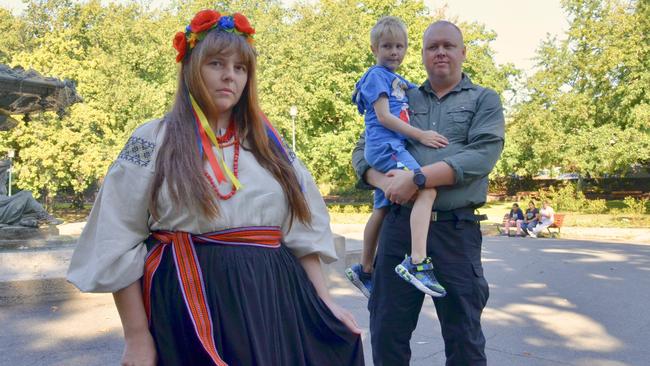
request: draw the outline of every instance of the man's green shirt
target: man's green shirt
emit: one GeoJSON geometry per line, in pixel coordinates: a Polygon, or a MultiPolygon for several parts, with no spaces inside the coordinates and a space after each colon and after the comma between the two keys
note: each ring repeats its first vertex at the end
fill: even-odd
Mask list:
{"type": "MultiPolygon", "coordinates": [[[[488,176],[499,158],[504,146],[504,119],[502,105],[498,94],[493,90],[473,84],[464,73],[461,80],[450,92],[440,99],[435,94],[427,80],[420,87],[408,90],[410,122],[412,126],[425,130],[433,130],[446,137],[450,141],[447,146],[439,149],[427,147],[414,140],[407,140],[406,148],[422,166],[442,161],[446,163],[455,171],[455,185],[449,186],[437,187],[438,195],[433,206],[434,210],[444,211],[467,207],[480,207],[485,203],[488,189],[488,176]]],[[[355,170],[360,180],[370,167],[364,158],[365,141],[363,135],[354,149],[352,159],[355,170]]],[[[369,187],[362,180],[358,185],[369,187]]]]}

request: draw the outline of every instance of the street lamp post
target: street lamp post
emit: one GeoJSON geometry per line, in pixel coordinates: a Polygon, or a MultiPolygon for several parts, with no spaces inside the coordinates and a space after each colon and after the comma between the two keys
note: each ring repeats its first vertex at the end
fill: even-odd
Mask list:
{"type": "Polygon", "coordinates": [[[290,108],[289,113],[292,118],[292,148],[294,152],[296,151],[295,142],[295,129],[296,131],[295,123],[295,119],[298,113],[298,109],[297,106],[293,105],[290,108]]]}
{"type": "Polygon", "coordinates": [[[15,155],[15,151],[13,149],[9,149],[8,152],[9,163],[8,176],[8,188],[7,193],[8,191],[8,196],[12,196],[12,190],[11,192],[12,186],[12,159],[13,159],[15,155]]]}

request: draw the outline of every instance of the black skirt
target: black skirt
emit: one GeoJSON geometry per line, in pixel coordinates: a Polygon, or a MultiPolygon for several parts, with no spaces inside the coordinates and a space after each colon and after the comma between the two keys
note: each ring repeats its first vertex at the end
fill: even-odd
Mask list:
{"type": "MultiPolygon", "coordinates": [[[[333,366],[364,365],[363,349],[360,336],[353,333],[340,321],[336,318],[317,294],[301,265],[285,246],[277,248],[263,248],[248,246],[232,246],[213,244],[196,244],[195,249],[204,279],[206,298],[212,317],[214,338],[220,357],[230,366],[262,365],[267,366],[298,366],[302,365],[333,366]]],[[[181,292],[171,250],[167,250],[153,278],[151,292],[151,331],[156,344],[159,365],[213,365],[211,359],[202,346],[196,334],[181,292]]]]}

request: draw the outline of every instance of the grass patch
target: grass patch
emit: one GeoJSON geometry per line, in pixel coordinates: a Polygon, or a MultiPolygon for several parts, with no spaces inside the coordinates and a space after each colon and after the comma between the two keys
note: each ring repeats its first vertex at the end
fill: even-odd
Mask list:
{"type": "Polygon", "coordinates": [[[58,218],[64,220],[65,223],[80,222],[86,221],[92,207],[92,204],[85,204],[83,209],[73,208],[70,203],[55,203],[53,209],[53,215],[58,218]]]}
{"type": "Polygon", "coordinates": [[[604,227],[627,228],[650,228],[650,215],[647,214],[643,215],[608,214],[589,214],[567,213],[564,223],[565,226],[586,227],[604,227]]]}
{"type": "Polygon", "coordinates": [[[370,213],[350,213],[330,212],[330,219],[332,224],[363,224],[367,223],[370,213]]]}
{"type": "MultiPolygon", "coordinates": [[[[601,227],[624,228],[650,228],[650,214],[625,214],[620,211],[626,207],[622,200],[612,200],[607,202],[608,207],[613,213],[597,214],[591,214],[575,212],[559,212],[566,214],[564,224],[564,226],[573,227],[601,227]]],[[[366,223],[370,213],[369,205],[365,204],[354,204],[350,205],[339,204],[335,205],[330,205],[330,212],[331,222],[335,224],[362,224],[366,223]]],[[[512,202],[493,201],[486,204],[479,209],[479,213],[488,215],[488,220],[481,222],[485,225],[490,225],[501,224],[503,217],[511,208],[512,202]]],[[[524,212],[527,207],[527,203],[523,210],[524,212]]]]}
{"type": "MultiPolygon", "coordinates": [[[[626,207],[622,200],[607,201],[607,207],[615,213],[597,214],[588,214],[572,212],[566,212],[564,225],[571,227],[604,227],[627,228],[650,228],[650,214],[639,215],[619,213],[626,207]]],[[[370,216],[371,205],[367,203],[354,203],[352,204],[332,204],[328,206],[332,224],[365,224],[370,216]]],[[[56,203],[53,212],[54,216],[63,220],[67,223],[85,221],[93,205],[88,204],[82,209],[73,208],[67,203],[56,203]]],[[[494,201],[488,203],[479,209],[480,214],[488,214],[488,220],[482,223],[486,224],[500,224],[505,213],[509,212],[512,202],[505,202],[494,201]]]]}

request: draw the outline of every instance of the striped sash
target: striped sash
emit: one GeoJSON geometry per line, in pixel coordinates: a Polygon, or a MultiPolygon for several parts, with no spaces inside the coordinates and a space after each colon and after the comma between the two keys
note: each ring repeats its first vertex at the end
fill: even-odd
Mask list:
{"type": "Polygon", "coordinates": [[[279,227],[242,227],[209,233],[196,235],[185,232],[158,231],[151,234],[157,242],[146,256],[143,283],[143,297],[145,309],[148,318],[151,323],[151,288],[153,277],[161,261],[166,248],[171,246],[174,263],[176,268],[182,294],[196,333],[203,347],[217,366],[228,366],[219,356],[214,338],[213,327],[210,311],[206,301],[204,284],[201,270],[193,244],[247,245],[268,248],[279,248],[282,233],[279,227]]]}

